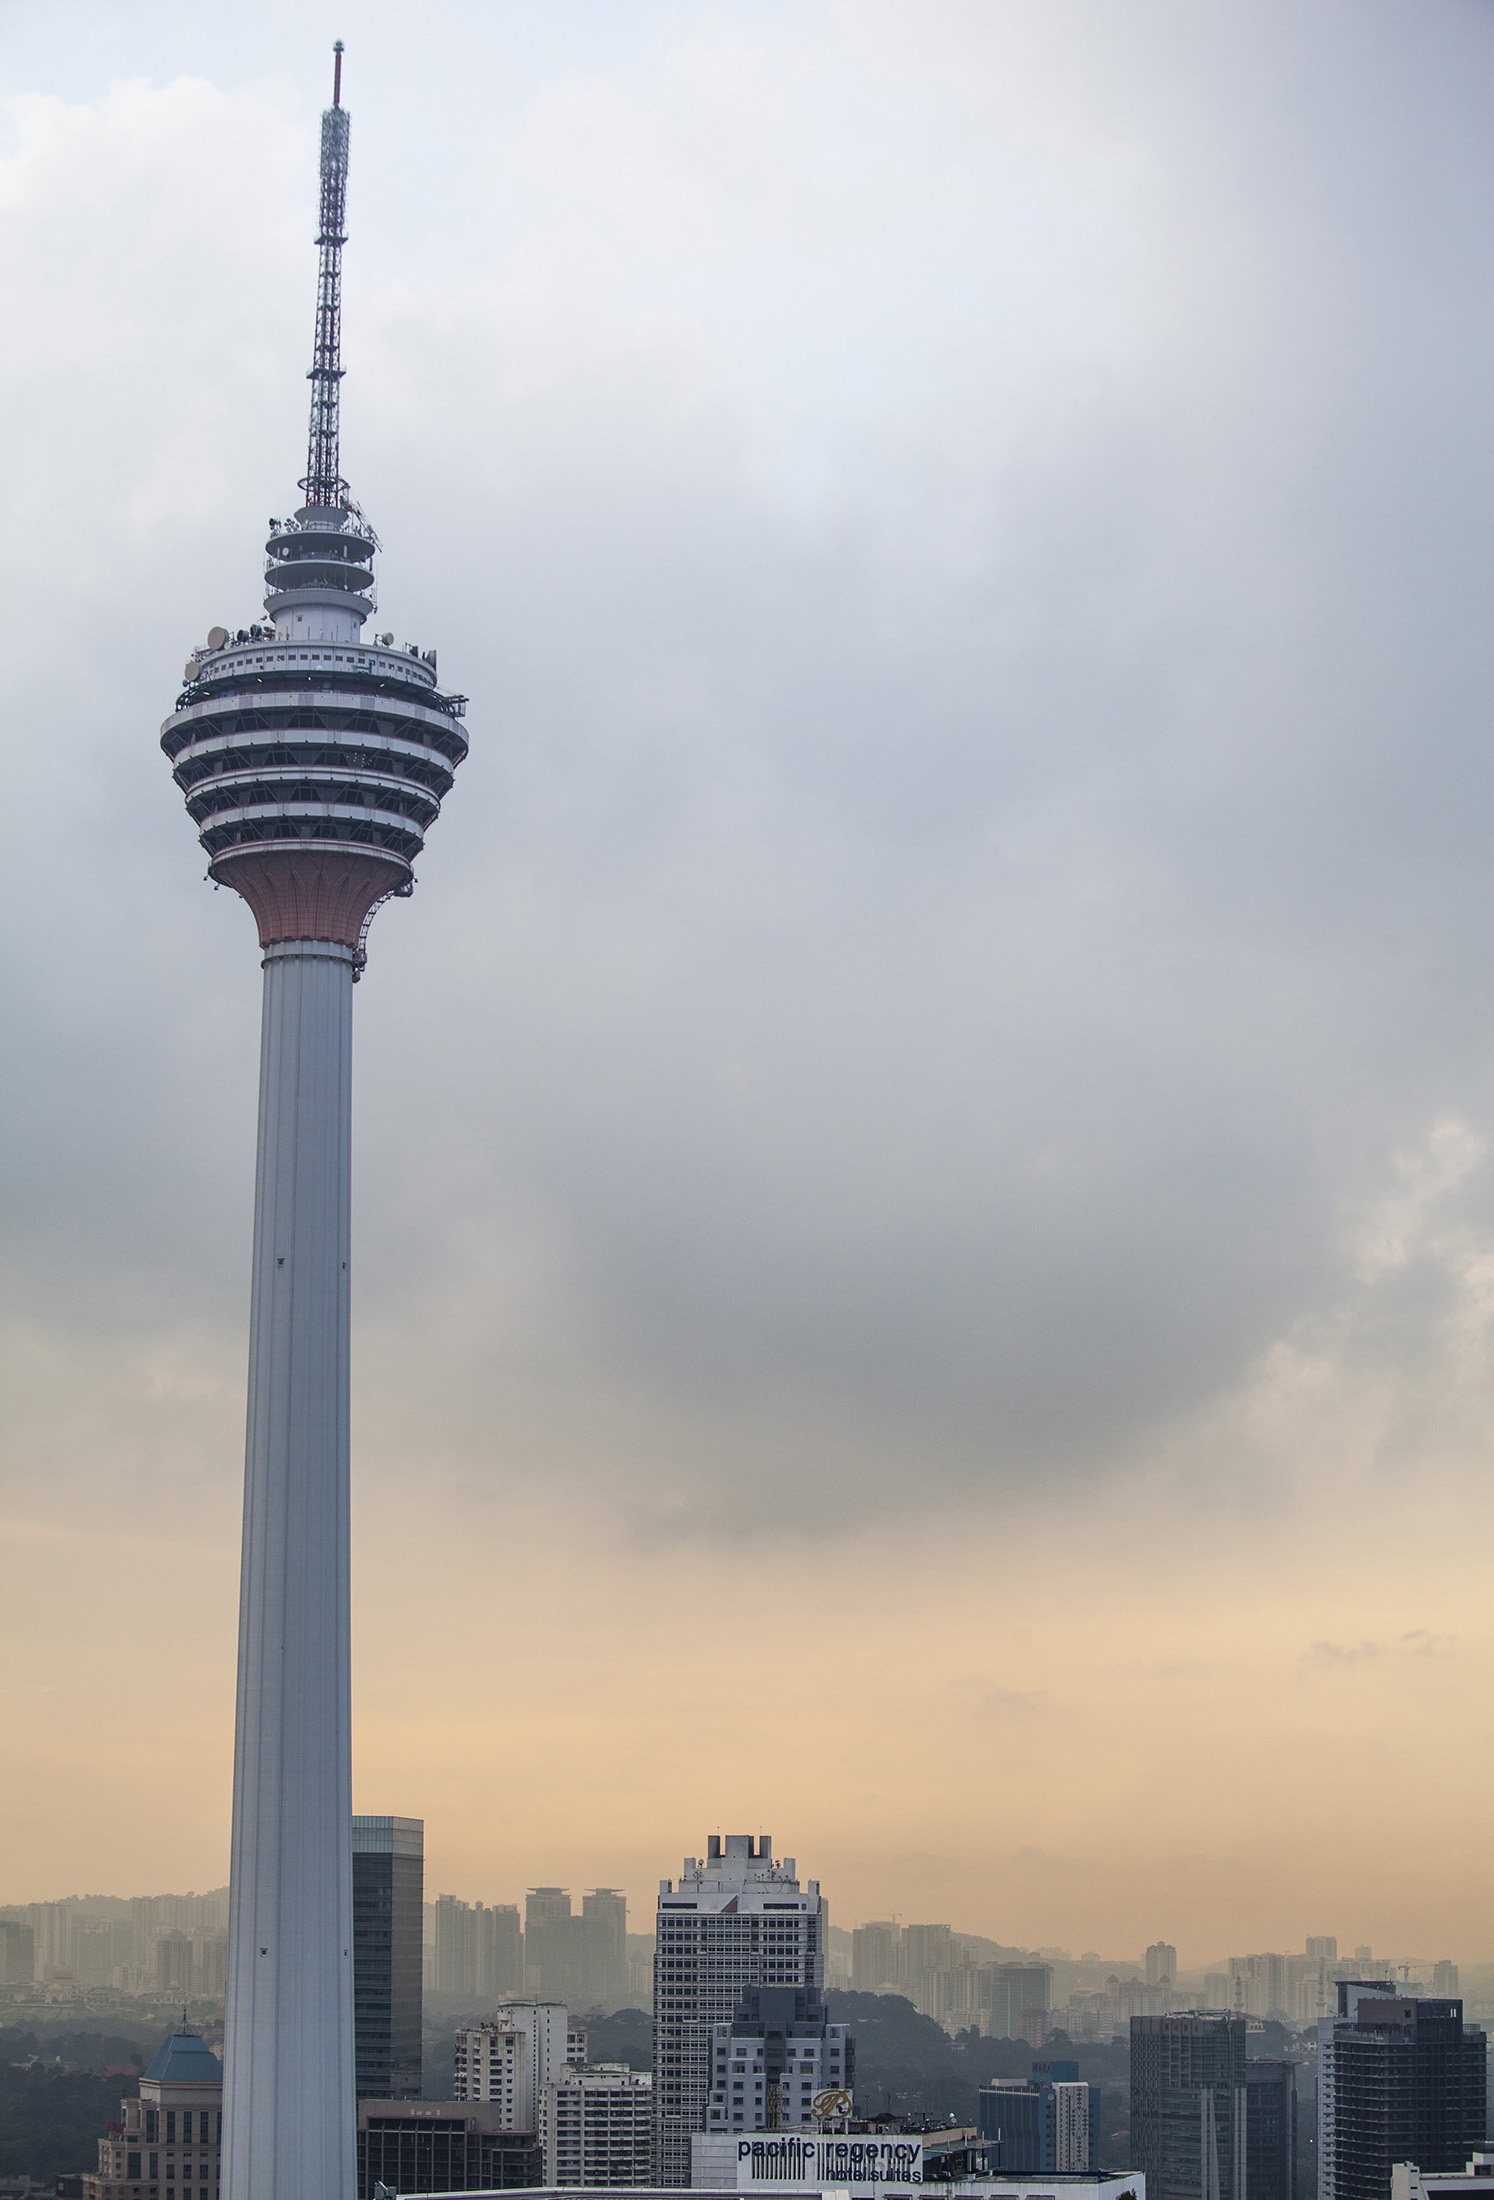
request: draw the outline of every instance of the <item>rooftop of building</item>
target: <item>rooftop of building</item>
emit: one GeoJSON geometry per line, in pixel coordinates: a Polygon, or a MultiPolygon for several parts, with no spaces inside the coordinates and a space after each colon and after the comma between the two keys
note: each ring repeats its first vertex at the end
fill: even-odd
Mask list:
{"type": "Polygon", "coordinates": [[[199,2034],[182,2028],[168,2037],[142,2075],[141,2083],[157,2083],[168,2086],[191,2085],[221,2087],[223,2083],[223,2066],[199,2034]]]}
{"type": "MultiPolygon", "coordinates": [[[[1041,2200],[1041,2196],[1059,2191],[1076,2196],[1084,2190],[1096,2195],[1096,2200],[1125,2200],[1126,2194],[1145,2200],[1145,2180],[1139,2171],[1088,2174],[1047,2172],[1026,2177],[988,2177],[938,2187],[941,2200],[1041,2200]]],[[[753,2187],[715,2185],[686,2188],[694,2200],[743,2200],[743,2192],[771,2190],[772,2200],[844,2200],[848,2187],[813,2180],[753,2187]]],[[[614,2200],[678,2200],[679,2188],[638,2186],[610,2188],[614,2200]]],[[[595,2188],[559,2186],[530,2188],[527,2200],[595,2200],[595,2188]]],[[[903,2180],[876,2181],[872,2186],[857,2178],[855,2191],[874,2190],[891,2198],[898,2192],[920,2189],[903,2180]]],[[[508,2200],[497,2188],[485,2192],[431,2194],[428,2200],[508,2200]]]]}

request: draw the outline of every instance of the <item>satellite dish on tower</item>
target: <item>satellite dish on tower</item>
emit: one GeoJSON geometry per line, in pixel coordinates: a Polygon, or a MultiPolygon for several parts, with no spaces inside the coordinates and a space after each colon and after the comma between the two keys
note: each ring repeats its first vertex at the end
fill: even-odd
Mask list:
{"type": "Polygon", "coordinates": [[[210,628],[207,638],[208,646],[214,650],[220,649],[228,642],[229,636],[227,629],[220,625],[210,628]]]}

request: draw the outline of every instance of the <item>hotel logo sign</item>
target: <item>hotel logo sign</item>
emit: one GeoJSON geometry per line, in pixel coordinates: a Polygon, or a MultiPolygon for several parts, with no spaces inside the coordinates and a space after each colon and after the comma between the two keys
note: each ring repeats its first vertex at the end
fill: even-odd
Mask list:
{"type": "Polygon", "coordinates": [[[875,2184],[921,2185],[923,2181],[923,2146],[918,2138],[875,2137],[870,2135],[818,2136],[785,2133],[740,2139],[737,2146],[737,2181],[739,2190],[764,2189],[787,2185],[841,2186],[875,2184]]]}

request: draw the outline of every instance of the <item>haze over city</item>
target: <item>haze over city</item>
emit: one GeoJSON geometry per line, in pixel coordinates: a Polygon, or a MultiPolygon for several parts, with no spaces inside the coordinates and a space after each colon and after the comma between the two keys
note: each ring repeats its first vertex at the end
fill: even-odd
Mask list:
{"type": "Polygon", "coordinates": [[[936,1917],[1008,1944],[1134,1954],[1164,1935],[1190,1967],[1316,1935],[1471,1964],[1491,1960],[1490,1322],[1494,1299],[1488,812],[1490,11],[1474,4],[747,4],[260,8],[12,4],[7,11],[0,201],[14,340],[0,357],[12,442],[0,521],[7,612],[9,1199],[3,1903],[221,1886],[227,1861],[259,973],[245,910],[210,891],[155,740],[187,648],[256,614],[261,520],[294,492],[323,55],[346,35],[358,72],[344,458],[380,534],[387,615],[472,699],[472,752],[413,901],[381,918],[358,1001],[353,1310],[354,1806],[424,1819],[427,1889],[510,1902],[536,1880],[625,1886],[638,1911],[715,1826],[767,1829],[825,1886],[835,1923],[936,1917]]]}

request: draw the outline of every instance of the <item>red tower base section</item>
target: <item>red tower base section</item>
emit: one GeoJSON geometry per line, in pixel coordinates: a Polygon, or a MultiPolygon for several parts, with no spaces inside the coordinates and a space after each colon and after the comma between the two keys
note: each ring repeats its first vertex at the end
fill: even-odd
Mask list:
{"type": "Polygon", "coordinates": [[[238,892],[249,905],[257,921],[261,946],[294,940],[325,940],[356,949],[369,913],[382,898],[399,890],[409,879],[408,867],[360,849],[343,854],[320,849],[301,854],[282,850],[259,853],[249,850],[227,853],[211,866],[211,876],[238,892]]]}

